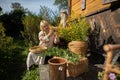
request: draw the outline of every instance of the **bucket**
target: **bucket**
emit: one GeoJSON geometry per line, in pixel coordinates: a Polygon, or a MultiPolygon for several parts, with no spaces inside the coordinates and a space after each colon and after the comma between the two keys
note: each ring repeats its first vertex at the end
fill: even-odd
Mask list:
{"type": "Polygon", "coordinates": [[[48,60],[49,66],[49,72],[50,80],[66,80],[66,66],[67,60],[63,58],[59,57],[54,57],[56,58],[52,58],[48,60]]]}
{"type": "Polygon", "coordinates": [[[49,80],[49,66],[45,64],[46,65],[39,64],[39,76],[40,80],[49,80]]]}

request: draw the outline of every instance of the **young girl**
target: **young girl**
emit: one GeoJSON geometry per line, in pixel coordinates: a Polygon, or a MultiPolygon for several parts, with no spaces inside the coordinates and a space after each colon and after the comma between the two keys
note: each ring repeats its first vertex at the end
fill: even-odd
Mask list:
{"type": "MultiPolygon", "coordinates": [[[[40,28],[41,30],[38,35],[39,41],[39,46],[44,46],[50,48],[51,48],[55,45],[53,44],[56,43],[56,38],[57,38],[59,37],[54,35],[54,31],[50,28],[50,24],[45,20],[42,20],[40,23],[40,28]]],[[[28,54],[26,64],[27,62],[27,70],[29,70],[30,66],[34,64],[38,64],[36,65],[40,64],[44,64],[45,59],[46,58],[42,56],[38,56],[42,53],[38,54],[36,54],[32,52],[28,52],[30,53],[28,54]]]]}

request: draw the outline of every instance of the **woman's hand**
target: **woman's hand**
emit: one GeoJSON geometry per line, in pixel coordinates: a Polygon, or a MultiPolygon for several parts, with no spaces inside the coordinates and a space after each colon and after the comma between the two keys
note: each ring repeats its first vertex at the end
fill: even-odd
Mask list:
{"type": "Polygon", "coordinates": [[[60,42],[59,36],[58,35],[54,35],[54,43],[56,44],[60,42]]]}
{"type": "Polygon", "coordinates": [[[48,42],[49,40],[48,36],[45,36],[43,39],[43,41],[48,42]]]}

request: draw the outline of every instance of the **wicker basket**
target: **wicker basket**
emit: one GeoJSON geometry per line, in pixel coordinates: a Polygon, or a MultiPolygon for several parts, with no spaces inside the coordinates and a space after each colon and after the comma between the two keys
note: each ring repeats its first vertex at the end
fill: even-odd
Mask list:
{"type": "Polygon", "coordinates": [[[88,47],[88,43],[87,42],[77,41],[72,41],[68,43],[68,47],[70,51],[76,54],[78,54],[86,56],[87,51],[88,47]]]}
{"type": "Polygon", "coordinates": [[[29,51],[35,53],[41,53],[47,50],[47,47],[43,46],[34,46],[30,48],[29,47],[29,51]]]}
{"type": "Polygon", "coordinates": [[[72,63],[68,62],[67,65],[67,75],[75,78],[76,77],[85,72],[88,70],[88,59],[86,58],[85,58],[81,59],[82,60],[78,63],[72,63]]]}

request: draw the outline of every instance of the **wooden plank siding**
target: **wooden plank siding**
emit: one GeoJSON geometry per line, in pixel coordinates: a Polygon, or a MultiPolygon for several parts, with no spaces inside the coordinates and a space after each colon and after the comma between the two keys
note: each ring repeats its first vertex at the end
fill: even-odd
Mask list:
{"type": "Polygon", "coordinates": [[[103,45],[106,44],[120,44],[120,7],[119,3],[120,5],[120,0],[110,0],[115,2],[111,2],[107,4],[103,4],[102,0],[86,0],[86,7],[83,11],[81,7],[82,3],[82,0],[70,0],[71,4],[69,7],[70,7],[70,11],[71,13],[70,15],[74,14],[81,15],[79,14],[85,15],[87,19],[90,24],[91,31],[89,35],[89,46],[90,50],[94,52],[96,51],[97,53],[101,53],[102,50],[103,52],[103,45]]]}
{"type": "Polygon", "coordinates": [[[88,17],[87,18],[90,24],[90,26],[93,30],[89,37],[90,43],[89,42],[91,50],[92,51],[98,51],[96,52],[101,53],[101,51],[103,47],[104,44],[113,44],[117,43],[115,44],[120,44],[120,16],[119,18],[120,14],[120,8],[118,8],[118,9],[112,12],[110,11],[112,10],[107,10],[103,12],[96,14],[93,15],[88,17]]]}
{"type": "Polygon", "coordinates": [[[71,0],[71,6],[73,6],[79,2],[81,0],[75,0],[73,1],[71,0]]]}
{"type": "Polygon", "coordinates": [[[74,13],[80,15],[78,14],[82,14],[86,15],[90,14],[94,12],[96,12],[100,10],[105,8],[109,8],[110,6],[110,4],[103,5],[102,2],[102,0],[86,0],[86,9],[84,10],[81,9],[82,1],[83,0],[71,0],[71,14],[74,13]]]}

